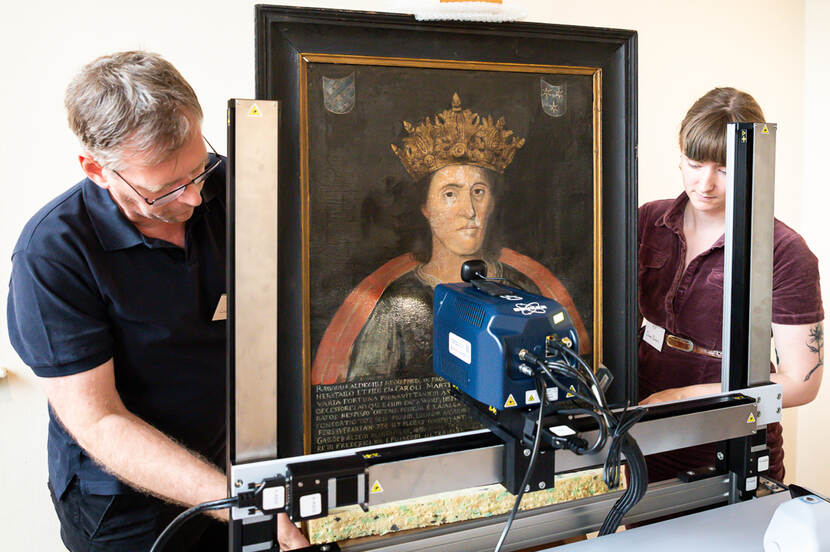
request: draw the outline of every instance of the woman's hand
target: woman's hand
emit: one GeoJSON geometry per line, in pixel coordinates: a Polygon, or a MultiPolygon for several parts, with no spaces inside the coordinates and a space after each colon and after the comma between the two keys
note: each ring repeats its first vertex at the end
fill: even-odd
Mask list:
{"type": "Polygon", "coordinates": [[[285,513],[280,513],[277,517],[277,527],[279,546],[281,550],[291,550],[310,546],[308,541],[294,523],[293,524],[285,513]]]}
{"type": "Polygon", "coordinates": [[[701,384],[663,390],[652,394],[645,399],[640,401],[639,405],[647,405],[688,399],[720,393],[722,386],[718,383],[713,384],[701,384]]]}

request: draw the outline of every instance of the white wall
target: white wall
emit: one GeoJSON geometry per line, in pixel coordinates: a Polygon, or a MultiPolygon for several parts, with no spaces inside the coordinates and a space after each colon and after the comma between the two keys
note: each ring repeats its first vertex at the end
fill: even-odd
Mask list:
{"type": "MultiPolygon", "coordinates": [[[[803,191],[802,195],[804,235],[819,258],[821,272],[824,277],[823,292],[825,312],[830,305],[830,280],[830,245],[827,209],[830,199],[827,174],[827,158],[830,141],[827,134],[830,127],[830,108],[827,103],[830,96],[830,68],[827,57],[830,52],[830,3],[825,0],[806,0],[805,5],[805,76],[804,99],[804,146],[802,157],[804,168],[803,191]]],[[[827,378],[817,400],[797,410],[797,440],[800,447],[794,464],[799,484],[830,492],[830,474],[827,469],[827,422],[830,418],[830,378],[827,378]]]]}
{"type": "Polygon", "coordinates": [[[77,145],[65,122],[62,96],[69,79],[85,63],[102,54],[118,50],[143,48],[160,52],[176,65],[198,92],[205,111],[204,133],[224,153],[226,100],[231,97],[252,97],[254,64],[253,2],[185,1],[178,2],[154,0],[132,3],[83,0],[72,2],[54,1],[41,2],[16,2],[13,9],[6,6],[0,19],[0,72],[0,104],[5,106],[0,137],[0,166],[6,167],[0,198],[0,311],[0,366],[9,367],[9,378],[0,381],[0,494],[14,498],[0,506],[0,550],[63,551],[58,532],[58,526],[45,485],[46,471],[45,441],[47,421],[45,401],[31,372],[22,364],[8,343],[5,310],[11,251],[23,224],[40,206],[83,177],[76,159],[77,145]]]}
{"type": "MultiPolygon", "coordinates": [[[[804,105],[810,114],[821,113],[828,129],[826,54],[830,18],[823,0],[807,0],[807,17],[803,0],[701,0],[697,2],[654,0],[567,2],[559,0],[518,0],[529,9],[529,21],[625,28],[639,30],[639,68],[640,202],[679,194],[676,137],[679,122],[691,102],[714,85],[733,85],[753,92],[772,121],[779,122],[777,215],[809,235],[811,246],[828,260],[827,238],[819,234],[820,209],[814,199],[822,187],[823,131],[812,117],[805,136],[804,105]],[[809,65],[808,82],[818,88],[805,90],[805,53],[809,65]]],[[[8,282],[11,249],[23,224],[40,206],[82,177],[75,158],[77,147],[65,123],[61,97],[68,80],[82,64],[103,53],[124,49],[143,48],[160,52],[173,62],[196,89],[205,110],[204,133],[224,152],[226,99],[254,96],[254,2],[224,2],[216,0],[145,0],[139,4],[88,0],[17,3],[0,17],[0,49],[3,53],[0,101],[4,108],[0,138],[0,161],[6,169],[0,202],[0,281],[8,282]]],[[[0,492],[7,498],[0,507],[0,549],[61,550],[56,522],[45,488],[45,403],[32,376],[8,344],[4,314],[0,323],[0,366],[9,367],[9,378],[0,381],[0,492]]],[[[795,457],[794,435],[799,435],[797,477],[820,483],[819,489],[830,493],[830,481],[817,475],[828,446],[817,435],[818,422],[830,407],[827,392],[797,429],[786,429],[788,461],[795,457]]],[[[341,2],[283,2],[290,4],[383,11],[386,2],[368,0],[341,2]]],[[[5,285],[0,294],[0,310],[5,311],[5,285]]]]}

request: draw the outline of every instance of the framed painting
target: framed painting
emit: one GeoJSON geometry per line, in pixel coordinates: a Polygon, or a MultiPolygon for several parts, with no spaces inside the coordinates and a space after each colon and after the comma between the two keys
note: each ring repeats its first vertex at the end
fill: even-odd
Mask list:
{"type": "Polygon", "coordinates": [[[278,439],[280,456],[335,450],[460,432],[477,428],[463,406],[447,393],[448,384],[432,373],[432,293],[437,283],[458,281],[461,262],[475,258],[486,260],[489,276],[506,279],[518,287],[557,300],[569,311],[578,331],[580,353],[596,365],[607,364],[616,377],[612,401],[636,396],[634,367],[636,320],[636,165],[635,32],[528,24],[422,23],[403,15],[257,6],[257,97],[280,101],[278,231],[279,235],[278,308],[278,439]]]}

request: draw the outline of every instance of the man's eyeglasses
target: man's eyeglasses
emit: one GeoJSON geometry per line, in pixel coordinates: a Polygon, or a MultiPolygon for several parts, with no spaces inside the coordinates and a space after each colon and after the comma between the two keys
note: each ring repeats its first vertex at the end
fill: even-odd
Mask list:
{"type": "Polygon", "coordinates": [[[208,165],[200,174],[188,182],[154,199],[149,199],[142,194],[121,175],[117,171],[113,170],[113,172],[150,206],[162,206],[170,203],[180,197],[184,192],[187,187],[193,184],[199,184],[205,181],[210,174],[223,162],[216,151],[207,139],[203,138],[215,156],[215,160],[208,165]]]}

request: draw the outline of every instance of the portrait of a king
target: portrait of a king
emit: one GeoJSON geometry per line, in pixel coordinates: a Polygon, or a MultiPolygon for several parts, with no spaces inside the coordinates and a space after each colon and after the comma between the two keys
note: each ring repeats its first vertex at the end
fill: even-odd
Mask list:
{"type": "MultiPolygon", "coordinates": [[[[566,75],[558,79],[557,94],[569,102],[551,106],[550,76],[519,75],[520,82],[539,99],[506,109],[492,108],[494,100],[475,102],[487,96],[486,87],[472,93],[468,82],[439,94],[445,99],[414,113],[398,112],[398,134],[383,144],[375,137],[370,153],[365,145],[333,151],[314,148],[322,140],[332,141],[337,132],[326,128],[311,136],[311,158],[317,150],[325,160],[313,160],[311,175],[326,183],[317,194],[311,185],[311,270],[326,248],[343,259],[341,271],[312,274],[312,307],[315,290],[330,308],[313,310],[311,362],[313,452],[477,428],[463,407],[446,393],[447,384],[432,373],[433,292],[437,284],[460,281],[460,266],[470,259],[484,259],[488,277],[501,278],[527,291],[555,299],[569,311],[579,334],[583,354],[590,353],[593,343],[593,225],[592,90],[590,77],[566,75]],[[343,169],[347,153],[366,163],[383,165],[388,174],[368,183],[337,191],[334,182],[361,181],[357,167],[343,169]],[[544,143],[576,121],[583,125],[577,133],[558,135],[556,144],[544,143]],[[367,420],[343,419],[354,416],[354,404],[363,405],[367,420]],[[354,224],[332,228],[331,221],[339,217],[354,224]],[[524,114],[518,127],[511,125],[510,113],[524,114]],[[538,156],[547,150],[557,153],[547,160],[538,156]],[[343,241],[339,254],[332,242],[343,241]],[[581,258],[568,260],[581,250],[581,258]],[[322,229],[315,233],[315,219],[322,229]]],[[[360,82],[369,79],[358,70],[341,78],[348,84],[337,88],[322,67],[318,117],[333,127],[350,115],[359,127],[360,82]],[[355,102],[355,108],[327,109],[335,103],[327,89],[355,102]]],[[[310,105],[317,91],[313,74],[309,80],[310,105]]]]}

